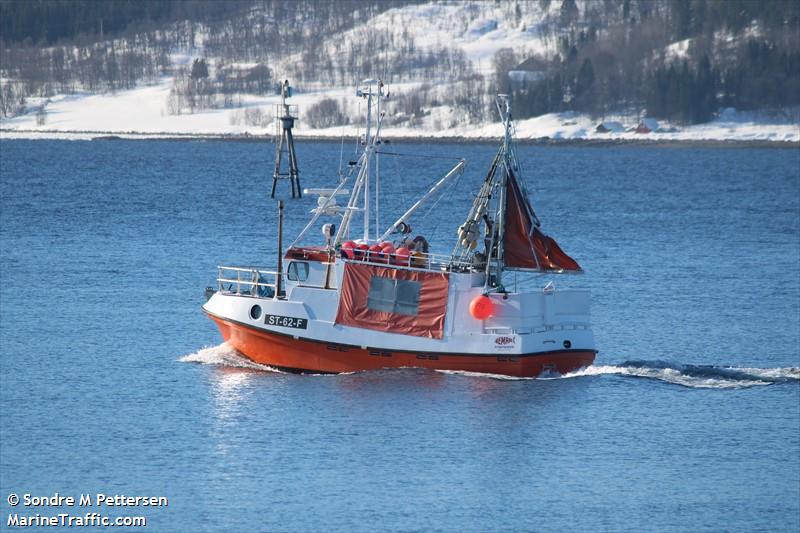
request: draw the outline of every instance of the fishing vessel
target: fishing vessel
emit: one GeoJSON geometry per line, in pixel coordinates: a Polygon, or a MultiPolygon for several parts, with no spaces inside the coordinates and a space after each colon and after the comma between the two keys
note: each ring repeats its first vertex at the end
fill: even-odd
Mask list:
{"type": "Polygon", "coordinates": [[[379,207],[379,161],[385,87],[381,81],[365,80],[356,93],[366,100],[366,127],[360,155],[335,188],[305,191],[320,196],[310,221],[283,254],[282,237],[283,204],[279,202],[278,260],[276,270],[254,267],[218,266],[217,288],[209,288],[203,311],[216,323],[225,341],[254,362],[293,372],[337,373],[400,367],[414,367],[532,377],[548,373],[565,373],[593,364],[596,352],[590,321],[590,298],[587,290],[557,290],[550,274],[579,273],[583,270],[552,238],[544,234],[527,194],[513,140],[513,124],[508,96],[498,95],[497,103],[504,134],[497,152],[464,220],[453,221],[455,242],[449,254],[433,254],[424,235],[414,235],[412,224],[418,208],[464,171],[465,161],[461,160],[391,226],[378,229],[372,216],[379,207]],[[536,274],[540,285],[534,290],[516,290],[507,279],[514,271],[536,274]],[[315,228],[322,230],[318,244],[302,244],[315,228]],[[338,205],[339,197],[349,197],[346,204],[338,205]],[[334,223],[323,223],[330,216],[334,223]]]}

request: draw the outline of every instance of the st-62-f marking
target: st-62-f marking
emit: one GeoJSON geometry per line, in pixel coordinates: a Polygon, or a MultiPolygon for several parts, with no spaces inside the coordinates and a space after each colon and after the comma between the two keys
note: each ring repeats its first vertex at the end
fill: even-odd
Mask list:
{"type": "Polygon", "coordinates": [[[307,329],[308,320],[304,318],[300,318],[277,315],[267,314],[265,316],[265,324],[267,325],[301,329],[307,329]]]}

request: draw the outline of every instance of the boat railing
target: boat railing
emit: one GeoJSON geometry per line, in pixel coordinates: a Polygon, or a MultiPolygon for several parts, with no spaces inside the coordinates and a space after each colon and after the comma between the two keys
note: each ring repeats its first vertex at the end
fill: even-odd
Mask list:
{"type": "MultiPolygon", "coordinates": [[[[218,266],[218,274],[216,279],[218,292],[224,294],[270,298],[274,296],[276,288],[278,272],[259,267],[248,267],[218,266]]],[[[388,266],[396,268],[434,272],[468,272],[474,267],[470,262],[455,259],[447,255],[418,253],[408,256],[402,256],[395,254],[381,254],[374,252],[365,252],[364,256],[350,258],[349,261],[376,266],[388,266]]],[[[321,264],[333,264],[325,261],[321,264]]]]}
{"type": "Polygon", "coordinates": [[[218,266],[217,284],[219,293],[259,297],[274,297],[278,272],[273,270],[267,270],[256,267],[240,267],[218,266]]]}
{"type": "Polygon", "coordinates": [[[400,267],[406,269],[431,271],[440,272],[464,272],[472,270],[473,266],[472,262],[455,259],[449,255],[426,253],[422,253],[418,252],[411,255],[399,255],[395,253],[389,253],[364,251],[362,255],[356,255],[348,260],[377,266],[385,266],[400,267]]]}

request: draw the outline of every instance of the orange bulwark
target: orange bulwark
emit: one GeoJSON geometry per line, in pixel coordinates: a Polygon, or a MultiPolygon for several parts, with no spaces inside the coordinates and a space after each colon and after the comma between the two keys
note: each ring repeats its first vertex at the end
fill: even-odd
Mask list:
{"type": "Polygon", "coordinates": [[[596,353],[592,350],[561,350],[527,355],[523,354],[455,354],[394,351],[376,348],[353,346],[301,338],[262,330],[206,312],[219,328],[225,341],[254,362],[289,371],[316,373],[336,373],[406,367],[418,367],[430,369],[464,371],[525,377],[535,377],[545,372],[567,373],[592,364],[596,353]]]}

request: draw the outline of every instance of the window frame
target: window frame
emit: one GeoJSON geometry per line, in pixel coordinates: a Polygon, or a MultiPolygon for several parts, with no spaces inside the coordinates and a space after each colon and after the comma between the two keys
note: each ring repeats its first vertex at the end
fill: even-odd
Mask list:
{"type": "Polygon", "coordinates": [[[308,280],[310,270],[309,263],[305,261],[290,261],[287,268],[286,276],[288,280],[300,283],[304,282],[308,280]],[[300,271],[298,270],[297,265],[302,265],[304,271],[302,276],[300,275],[300,271]]]}
{"type": "Polygon", "coordinates": [[[383,312],[408,316],[418,316],[422,283],[418,281],[397,279],[373,275],[370,280],[370,284],[367,301],[367,308],[372,311],[383,312]]]}

